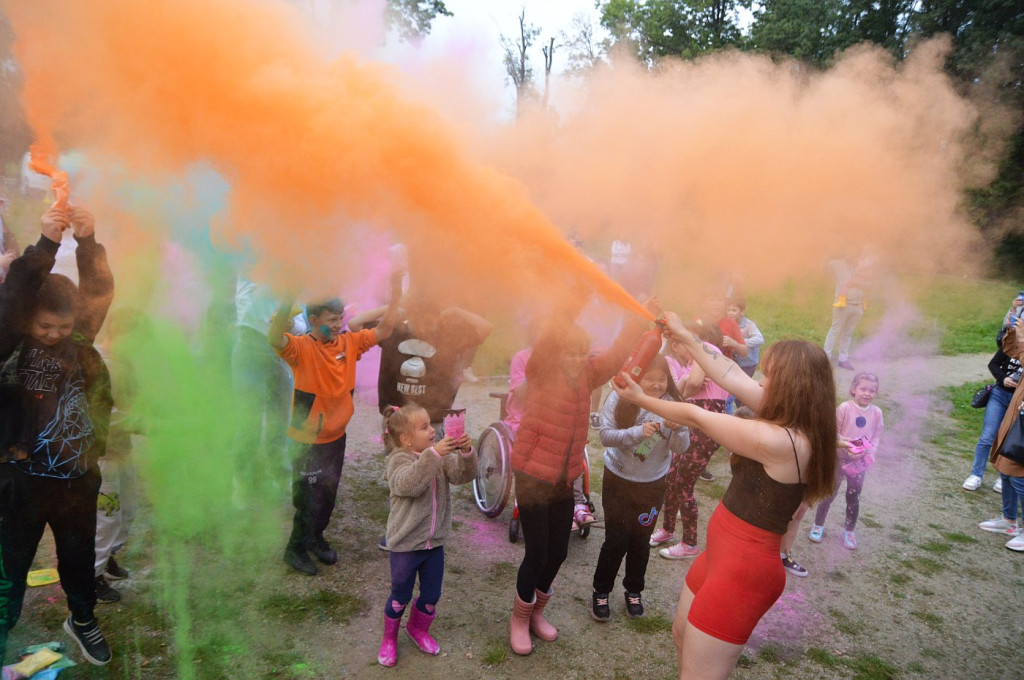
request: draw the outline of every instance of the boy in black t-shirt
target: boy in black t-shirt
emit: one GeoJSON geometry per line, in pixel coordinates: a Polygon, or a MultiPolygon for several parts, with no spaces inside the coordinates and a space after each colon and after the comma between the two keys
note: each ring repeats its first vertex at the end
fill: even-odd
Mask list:
{"type": "Polygon", "coordinates": [[[94,614],[96,599],[94,573],[97,493],[101,482],[96,460],[104,453],[112,403],[109,373],[93,344],[113,296],[113,282],[103,247],[95,241],[93,216],[80,207],[53,207],[43,215],[40,240],[13,263],[0,290],[0,472],[5,488],[0,535],[1,578],[8,582],[0,584],[0,644],[5,652],[7,636],[20,616],[26,585],[26,577],[45,527],[50,526],[55,541],[60,579],[71,612],[63,627],[76,641],[89,662],[100,666],[108,663],[112,655],[94,614]],[[80,283],[79,288],[66,277],[51,272],[64,230],[71,229],[78,244],[76,254],[80,283]]]}

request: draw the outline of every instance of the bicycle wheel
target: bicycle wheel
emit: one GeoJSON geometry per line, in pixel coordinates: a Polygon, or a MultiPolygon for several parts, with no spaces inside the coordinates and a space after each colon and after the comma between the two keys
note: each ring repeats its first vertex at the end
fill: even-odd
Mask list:
{"type": "Polygon", "coordinates": [[[501,514],[507,503],[513,478],[510,461],[512,440],[503,424],[497,421],[484,429],[479,438],[477,447],[478,459],[477,475],[473,481],[474,496],[478,508],[486,517],[495,517],[501,514]]]}

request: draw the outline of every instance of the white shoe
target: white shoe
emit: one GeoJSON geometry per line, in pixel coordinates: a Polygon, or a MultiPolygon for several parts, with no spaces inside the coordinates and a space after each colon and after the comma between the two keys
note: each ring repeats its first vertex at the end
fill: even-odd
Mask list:
{"type": "Polygon", "coordinates": [[[992,488],[995,493],[1002,493],[1003,482],[1000,476],[996,481],[992,488]]]}
{"type": "Polygon", "coordinates": [[[1005,547],[1011,550],[1019,552],[1024,552],[1024,535],[1019,534],[1008,541],[1005,545],[1005,547]]]}
{"type": "Polygon", "coordinates": [[[981,477],[972,474],[965,480],[962,486],[965,490],[972,491],[977,490],[981,485],[982,481],[981,477]]]}
{"type": "Polygon", "coordinates": [[[1017,536],[1017,523],[1008,521],[1004,518],[1000,517],[995,519],[984,521],[978,524],[980,529],[991,532],[1003,534],[1011,536],[1017,536]]]}

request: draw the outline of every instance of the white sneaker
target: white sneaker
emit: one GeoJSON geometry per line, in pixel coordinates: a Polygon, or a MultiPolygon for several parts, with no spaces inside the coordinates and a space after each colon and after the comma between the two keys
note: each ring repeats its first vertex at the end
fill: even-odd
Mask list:
{"type": "Polygon", "coordinates": [[[983,530],[1013,536],[1017,536],[1017,523],[1008,521],[1004,518],[1000,518],[984,521],[978,524],[979,528],[983,530]]]}
{"type": "Polygon", "coordinates": [[[854,532],[852,531],[843,531],[843,545],[848,549],[853,550],[857,550],[857,544],[854,532]]]}
{"type": "Polygon", "coordinates": [[[1018,534],[1017,536],[1009,540],[1005,545],[1005,547],[1011,550],[1019,552],[1024,552],[1024,535],[1018,534]]]}
{"type": "Polygon", "coordinates": [[[997,479],[992,488],[995,493],[1002,493],[1003,483],[1001,477],[997,479]]]}
{"type": "Polygon", "coordinates": [[[972,474],[965,480],[962,486],[965,490],[972,491],[977,490],[981,485],[982,481],[981,477],[972,474]]]}

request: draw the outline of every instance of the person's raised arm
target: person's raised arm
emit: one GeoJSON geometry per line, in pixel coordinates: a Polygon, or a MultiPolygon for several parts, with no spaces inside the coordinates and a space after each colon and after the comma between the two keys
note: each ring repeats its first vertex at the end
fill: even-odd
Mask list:
{"type": "Polygon", "coordinates": [[[670,312],[665,315],[666,331],[672,339],[681,341],[708,378],[732,394],[756,412],[760,406],[764,396],[764,390],[755,380],[745,374],[736,363],[726,357],[685,328],[677,315],[670,312]]]}
{"type": "Polygon", "coordinates": [[[493,324],[486,319],[478,315],[458,307],[450,307],[442,311],[442,316],[456,315],[471,326],[476,336],[476,340],[475,345],[482,344],[490,335],[494,329],[493,324]]]}
{"type": "Polygon", "coordinates": [[[646,395],[636,382],[628,376],[623,376],[627,384],[625,388],[619,387],[614,380],[610,383],[620,398],[637,404],[641,407],[668,420],[702,430],[711,438],[727,449],[768,466],[790,464],[792,460],[792,451],[788,435],[783,428],[758,420],[738,418],[726,414],[710,412],[693,404],[663,400],[646,395]]]}
{"type": "Polygon", "coordinates": [[[379,324],[374,331],[378,342],[382,341],[391,335],[399,317],[399,304],[402,293],[402,279],[405,271],[397,270],[392,273],[391,280],[390,300],[381,319],[379,324]]]}
{"type": "Polygon", "coordinates": [[[289,341],[286,332],[291,326],[292,313],[294,302],[294,298],[289,295],[281,304],[271,321],[267,336],[269,343],[275,350],[279,352],[287,346],[289,341]]]}
{"type": "Polygon", "coordinates": [[[114,279],[108,264],[104,247],[97,242],[94,235],[95,223],[93,215],[82,207],[70,206],[68,212],[73,235],[77,243],[76,258],[79,275],[79,286],[82,302],[82,310],[76,321],[76,330],[93,343],[105,319],[114,295],[114,279]]]}

